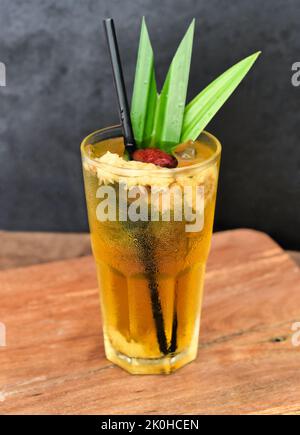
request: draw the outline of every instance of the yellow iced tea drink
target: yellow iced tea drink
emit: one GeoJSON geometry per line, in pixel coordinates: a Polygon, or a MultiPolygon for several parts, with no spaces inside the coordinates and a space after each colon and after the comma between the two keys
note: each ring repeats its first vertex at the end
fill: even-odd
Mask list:
{"type": "Polygon", "coordinates": [[[132,373],[148,374],[169,373],[193,360],[197,354],[204,277],[206,264],[211,242],[221,147],[217,139],[207,133],[202,133],[197,142],[180,145],[175,151],[179,163],[176,169],[161,168],[151,164],[125,160],[124,155],[124,145],[118,128],[110,128],[93,133],[84,140],[81,147],[86,196],[93,253],[97,266],[106,353],[108,359],[132,373]],[[194,220],[188,220],[183,210],[187,205],[194,220]],[[142,208],[144,212],[143,219],[137,219],[142,208]],[[201,207],[196,206],[196,199],[200,197],[201,207]],[[131,208],[136,211],[130,215],[131,208]]]}

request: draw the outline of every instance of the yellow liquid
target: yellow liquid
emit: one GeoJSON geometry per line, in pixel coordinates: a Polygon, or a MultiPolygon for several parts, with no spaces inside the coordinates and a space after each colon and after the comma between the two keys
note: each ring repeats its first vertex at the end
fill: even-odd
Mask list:
{"type": "MultiPolygon", "coordinates": [[[[185,222],[109,222],[99,222],[96,216],[96,208],[100,201],[96,197],[96,192],[99,186],[97,175],[84,168],[84,176],[93,253],[96,261],[97,267],[104,332],[106,354],[109,359],[132,373],[169,373],[194,359],[197,354],[199,329],[205,267],[209,251],[213,224],[216,193],[216,185],[212,187],[213,192],[205,202],[204,227],[200,232],[185,232],[185,222]]],[[[103,154],[108,149],[122,153],[122,139],[114,139],[114,142],[106,141],[92,146],[90,150],[94,157],[103,154]]],[[[198,142],[198,147],[204,160],[213,155],[213,150],[198,142]]],[[[113,186],[118,189],[116,182],[113,186]]]]}

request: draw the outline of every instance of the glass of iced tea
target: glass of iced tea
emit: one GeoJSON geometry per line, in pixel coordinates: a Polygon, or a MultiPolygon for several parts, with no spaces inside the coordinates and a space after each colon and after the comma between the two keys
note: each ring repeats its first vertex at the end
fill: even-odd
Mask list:
{"type": "Polygon", "coordinates": [[[181,145],[174,151],[179,165],[173,169],[159,167],[153,164],[125,160],[123,137],[119,127],[110,127],[93,133],[83,140],[81,147],[86,197],[93,253],[97,266],[106,355],[108,359],[131,373],[144,374],[170,373],[195,359],[197,352],[204,277],[206,264],[211,242],[221,149],[219,141],[209,133],[203,132],[197,141],[181,145]]]}

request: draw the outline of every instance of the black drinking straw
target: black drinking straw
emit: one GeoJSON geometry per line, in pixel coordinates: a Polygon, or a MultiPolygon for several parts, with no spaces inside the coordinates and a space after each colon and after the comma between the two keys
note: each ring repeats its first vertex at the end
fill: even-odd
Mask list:
{"type": "Polygon", "coordinates": [[[131,123],[130,114],[127,96],[125,86],[117,40],[115,29],[114,22],[112,18],[108,18],[103,20],[104,26],[111,62],[113,72],[114,82],[118,99],[120,121],[122,126],[125,145],[127,151],[132,154],[136,147],[131,123]]]}
{"type": "MultiPolygon", "coordinates": [[[[133,134],[127,97],[122,69],[115,28],[113,19],[109,18],[103,20],[110,56],[113,71],[114,81],[118,99],[120,119],[123,131],[125,145],[128,152],[132,154],[136,147],[133,134]]],[[[156,329],[156,334],[160,350],[164,354],[168,353],[167,341],[164,326],[164,322],[161,304],[159,296],[157,279],[156,278],[157,269],[154,258],[152,246],[153,242],[149,243],[148,237],[145,232],[146,228],[142,228],[142,233],[138,239],[139,250],[141,255],[141,260],[144,266],[145,272],[148,279],[148,284],[151,296],[152,311],[156,329]]]]}
{"type": "MultiPolygon", "coordinates": [[[[158,268],[156,264],[154,250],[155,242],[157,242],[150,231],[146,234],[147,222],[145,227],[141,229],[141,234],[137,239],[145,271],[148,282],[148,287],[150,292],[152,312],[156,329],[156,335],[160,351],[165,355],[169,353],[163,315],[161,303],[159,295],[159,285],[157,281],[157,276],[158,268]]],[[[174,347],[171,343],[170,349],[174,347]]]]}

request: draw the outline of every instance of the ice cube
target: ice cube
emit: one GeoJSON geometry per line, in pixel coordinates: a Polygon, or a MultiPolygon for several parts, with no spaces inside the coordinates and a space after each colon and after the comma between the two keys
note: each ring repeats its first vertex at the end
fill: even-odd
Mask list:
{"type": "Polygon", "coordinates": [[[191,160],[195,159],[196,155],[196,151],[194,147],[190,146],[187,146],[183,151],[175,153],[177,154],[175,155],[181,159],[186,160],[191,160]]]}

